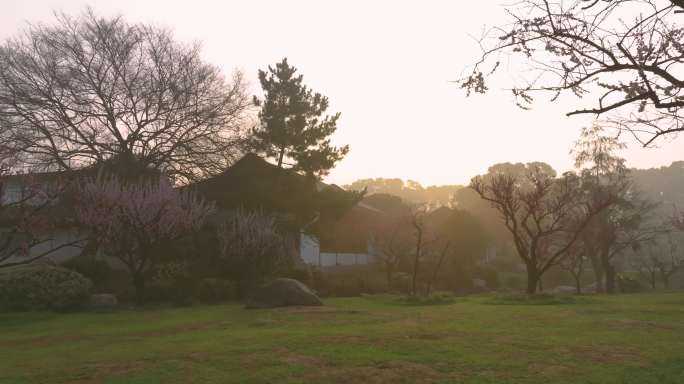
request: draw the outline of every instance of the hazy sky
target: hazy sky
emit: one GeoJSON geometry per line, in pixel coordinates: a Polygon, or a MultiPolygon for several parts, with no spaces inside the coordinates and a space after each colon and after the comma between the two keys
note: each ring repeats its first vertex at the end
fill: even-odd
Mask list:
{"type": "MultiPolygon", "coordinates": [[[[565,118],[564,113],[572,106],[539,102],[533,111],[523,111],[515,107],[509,92],[492,88],[492,93],[468,99],[454,82],[465,68],[477,59],[479,48],[472,36],[478,36],[484,27],[505,20],[499,0],[462,1],[450,0],[439,1],[357,0],[334,1],[256,0],[235,1],[107,0],[2,0],[0,7],[0,38],[11,36],[30,22],[51,21],[54,9],[76,14],[90,4],[98,14],[122,14],[131,21],[140,21],[172,28],[181,41],[202,41],[205,60],[220,66],[227,73],[239,68],[248,75],[253,93],[259,92],[256,71],[285,57],[303,73],[307,84],[330,98],[332,112],[342,111],[335,143],[351,145],[350,153],[331,174],[327,181],[343,184],[365,177],[398,177],[417,180],[424,184],[467,183],[470,178],[498,162],[546,161],[559,171],[570,169],[572,165],[568,152],[581,127],[590,124],[590,118],[565,118]]],[[[643,149],[633,142],[624,154],[631,167],[649,167],[665,165],[684,158],[684,139],[679,138],[656,149],[643,149]]],[[[568,99],[571,103],[579,105],[580,100],[568,99]]]]}

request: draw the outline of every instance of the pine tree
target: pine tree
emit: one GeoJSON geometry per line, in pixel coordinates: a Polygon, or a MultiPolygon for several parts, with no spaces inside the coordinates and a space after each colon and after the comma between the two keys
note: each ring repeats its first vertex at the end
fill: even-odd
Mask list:
{"type": "Polygon", "coordinates": [[[302,83],[303,77],[295,67],[289,65],[285,57],[275,68],[269,66],[267,71],[259,70],[259,78],[264,94],[263,101],[254,96],[254,103],[261,108],[259,113],[260,125],[253,131],[253,143],[256,150],[268,157],[276,159],[278,167],[282,168],[287,161],[292,161],[292,168],[309,176],[319,178],[327,174],[330,169],[348,153],[349,146],[337,147],[331,145],[330,137],[336,130],[340,112],[330,116],[325,114],[329,104],[328,98],[311,90],[302,83]]]}

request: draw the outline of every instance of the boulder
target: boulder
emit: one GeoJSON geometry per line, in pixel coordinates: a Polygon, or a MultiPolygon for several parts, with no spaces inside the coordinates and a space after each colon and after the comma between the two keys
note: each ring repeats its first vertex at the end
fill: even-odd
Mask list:
{"type": "Polygon", "coordinates": [[[270,308],[288,306],[321,306],[322,302],[314,292],[304,284],[294,279],[283,278],[279,278],[258,288],[250,297],[247,304],[247,308],[270,308]]]}
{"type": "Polygon", "coordinates": [[[89,306],[93,308],[112,308],[118,306],[118,301],[115,295],[111,294],[92,294],[89,299],[89,306]]]}

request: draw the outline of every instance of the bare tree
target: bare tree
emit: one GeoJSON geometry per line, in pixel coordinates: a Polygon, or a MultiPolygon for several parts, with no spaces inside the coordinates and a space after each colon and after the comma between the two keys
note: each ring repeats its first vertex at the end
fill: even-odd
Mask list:
{"type": "Polygon", "coordinates": [[[568,173],[559,178],[552,174],[543,171],[540,167],[532,166],[525,175],[520,176],[502,173],[475,177],[470,185],[482,198],[490,203],[501,215],[507,228],[512,235],[515,247],[527,270],[527,293],[532,294],[536,292],[542,275],[568,255],[573,246],[577,242],[582,231],[596,215],[612,203],[610,195],[606,193],[601,201],[585,200],[580,180],[576,175],[568,173]]]}
{"type": "Polygon", "coordinates": [[[656,289],[657,285],[657,276],[658,270],[657,263],[657,259],[653,253],[649,252],[649,255],[641,255],[632,262],[632,266],[637,269],[637,270],[642,277],[648,281],[652,289],[656,289]]]}
{"type": "Polygon", "coordinates": [[[665,289],[670,289],[670,278],[676,273],[684,267],[684,257],[680,254],[681,250],[677,241],[672,233],[667,234],[667,241],[664,245],[665,249],[660,256],[658,264],[658,269],[665,289]]]}
{"type": "Polygon", "coordinates": [[[612,204],[594,218],[587,228],[591,235],[589,239],[594,242],[595,252],[588,254],[595,259],[591,261],[602,270],[604,279],[597,281],[597,292],[615,293],[616,286],[615,282],[616,272],[613,260],[622,255],[629,249],[637,250],[642,244],[651,240],[663,230],[659,227],[648,224],[647,216],[652,212],[654,205],[648,201],[617,192],[616,197],[616,202],[612,204]]]}
{"type": "Polygon", "coordinates": [[[79,18],[57,13],[55,25],[30,25],[22,35],[4,41],[0,47],[0,151],[20,154],[20,165],[52,169],[69,170],[95,163],[123,154],[140,161],[144,167],[153,167],[166,173],[179,182],[186,182],[222,171],[239,152],[243,140],[242,127],[250,101],[246,94],[241,73],[237,72],[227,81],[218,68],[202,61],[199,44],[186,45],[176,42],[170,30],[139,24],[129,24],[122,17],[100,18],[88,9],[79,18]]]}
{"type": "Polygon", "coordinates": [[[666,233],[650,241],[645,247],[645,252],[640,252],[635,263],[641,273],[648,277],[653,288],[655,288],[656,276],[659,276],[665,289],[670,289],[670,278],[676,273],[684,267],[684,258],[680,253],[680,249],[676,233],[666,233]]]}
{"type": "Polygon", "coordinates": [[[415,241],[413,266],[412,271],[411,296],[414,296],[418,294],[417,288],[418,278],[420,270],[420,265],[428,235],[428,227],[426,221],[426,216],[428,212],[427,206],[423,205],[419,205],[412,207],[411,212],[410,224],[414,231],[414,237],[415,241]]]}
{"type": "Polygon", "coordinates": [[[584,253],[584,249],[581,241],[578,241],[569,249],[566,257],[561,260],[559,264],[561,268],[569,272],[573,277],[575,284],[576,292],[578,295],[582,294],[582,276],[585,269],[585,265],[586,257],[584,253]]]}
{"type": "Polygon", "coordinates": [[[431,276],[427,282],[426,289],[426,294],[428,297],[431,293],[433,285],[437,280],[438,275],[442,267],[444,262],[449,254],[452,247],[451,242],[447,240],[446,243],[442,244],[441,250],[434,266],[431,276]]]}
{"type": "Polygon", "coordinates": [[[677,14],[684,5],[681,0],[619,0],[607,1],[585,0],[565,1],[523,0],[506,7],[511,23],[490,29],[482,36],[483,55],[469,74],[460,83],[469,92],[485,93],[488,89],[487,79],[505,63],[513,66],[522,65],[525,70],[513,70],[523,78],[515,81],[512,90],[519,106],[526,109],[531,107],[534,93],[549,93],[553,102],[565,93],[583,98],[588,95],[595,95],[595,102],[589,107],[568,111],[567,116],[587,114],[603,117],[617,128],[630,131],[645,146],[652,144],[657,138],[684,130],[682,110],[684,103],[682,71],[684,67],[684,48],[681,43],[684,32],[681,16],[677,14]]]}
{"type": "Polygon", "coordinates": [[[585,188],[584,194],[588,200],[593,200],[598,203],[603,200],[607,190],[613,197],[613,203],[593,218],[581,235],[584,252],[591,261],[595,272],[598,292],[614,293],[616,273],[613,260],[630,248],[638,248],[640,244],[651,240],[661,230],[661,226],[649,223],[648,217],[657,205],[640,196],[634,185],[624,159],[618,156],[616,152],[626,147],[617,137],[604,135],[602,127],[595,125],[584,129],[573,151],[575,155],[575,166],[580,170],[585,188]]]}
{"type": "Polygon", "coordinates": [[[393,217],[374,233],[374,258],[380,262],[385,270],[388,289],[393,289],[393,279],[394,273],[400,263],[405,257],[409,255],[414,245],[412,238],[410,223],[406,217],[393,217]]]}

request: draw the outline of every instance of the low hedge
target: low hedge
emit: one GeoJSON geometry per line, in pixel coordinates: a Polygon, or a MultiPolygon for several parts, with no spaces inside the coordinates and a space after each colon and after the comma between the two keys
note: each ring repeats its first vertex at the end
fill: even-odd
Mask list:
{"type": "Polygon", "coordinates": [[[236,298],[236,288],[234,283],[228,280],[214,279],[202,279],[198,285],[196,295],[199,300],[204,303],[217,303],[235,300],[236,298]]]}
{"type": "Polygon", "coordinates": [[[485,300],[483,303],[497,305],[553,305],[582,304],[589,303],[592,301],[586,297],[582,297],[568,294],[558,294],[540,293],[534,294],[514,293],[512,294],[497,294],[485,300]]]}
{"type": "Polygon", "coordinates": [[[43,265],[27,266],[12,268],[0,272],[0,309],[9,310],[50,310],[61,311],[79,308],[88,301],[92,285],[91,281],[80,274],[65,268],[43,265]]]}

